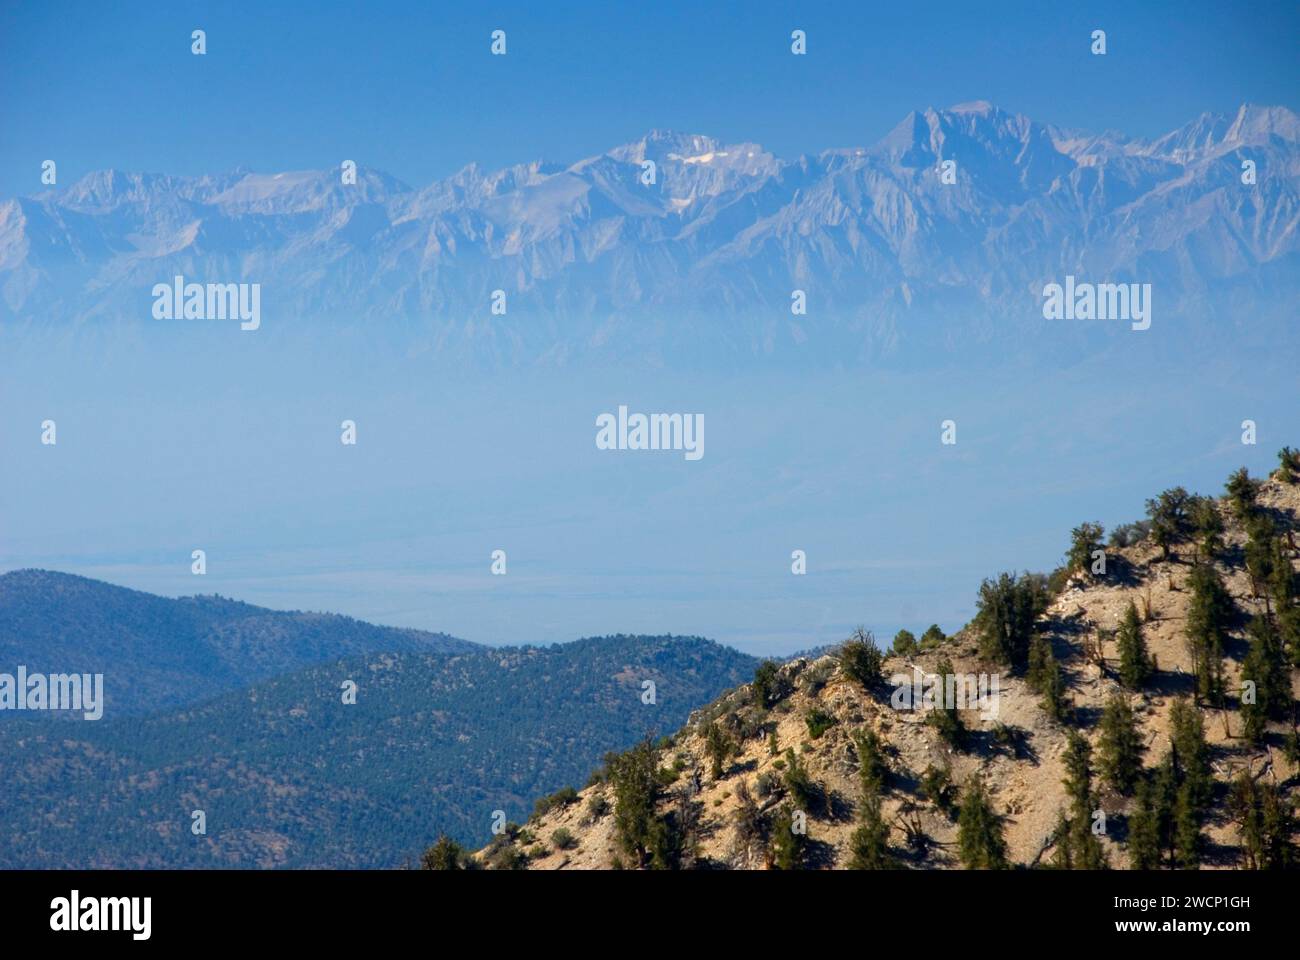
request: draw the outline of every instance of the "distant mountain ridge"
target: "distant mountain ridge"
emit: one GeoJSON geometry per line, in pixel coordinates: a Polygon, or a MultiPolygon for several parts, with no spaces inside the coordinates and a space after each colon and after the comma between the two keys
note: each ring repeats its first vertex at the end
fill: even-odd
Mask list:
{"type": "Polygon", "coordinates": [[[580,778],[609,750],[623,749],[648,732],[675,729],[700,705],[753,673],[757,659],[698,637],[610,636],[542,647],[480,648],[458,653],[366,653],[299,670],[208,701],[138,719],[109,714],[100,722],[41,723],[24,715],[0,714],[0,773],[8,787],[0,793],[0,868],[297,867],[301,868],[394,867],[409,861],[431,833],[447,832],[467,843],[488,841],[496,809],[515,822],[529,815],[534,798],[580,778]],[[190,833],[190,811],[206,813],[207,835],[190,833]],[[343,704],[339,686],[347,678],[357,683],[356,703],[343,704]]]}
{"type": "Polygon", "coordinates": [[[212,595],[169,599],[73,575],[41,570],[20,570],[0,575],[0,671],[11,672],[21,663],[32,672],[105,673],[106,714],[140,714],[191,704],[309,665],[367,653],[468,653],[483,647],[442,633],[377,626],[334,614],[275,611],[212,595]]]}
{"type": "Polygon", "coordinates": [[[473,165],[419,190],[364,166],[347,186],[338,169],[270,174],[241,171],[201,178],[100,171],[62,188],[0,204],[0,323],[26,328],[119,320],[151,322],[150,289],[179,275],[198,282],[260,282],[268,326],[318,331],[329,324],[380,325],[422,350],[527,363],[563,363],[582,356],[768,356],[793,351],[847,360],[984,347],[1059,351],[1109,334],[1105,327],[1053,327],[1051,342],[1042,344],[1041,287],[1068,275],[1154,285],[1158,324],[1178,325],[1174,345],[1211,336],[1292,337],[1289,309],[1300,289],[1300,119],[1287,108],[1243,105],[1233,116],[1206,114],[1155,140],[1068,131],[977,102],[912,113],[874,145],[782,160],[756,144],[662,131],[566,166],[537,161],[490,172],[473,165]],[[807,292],[807,315],[791,314],[791,292],[807,292]],[[504,317],[489,310],[494,289],[509,297],[504,317]],[[941,183],[940,164],[955,160],[955,183],[941,183]],[[1255,184],[1242,183],[1244,160],[1255,163],[1255,184]],[[654,162],[654,183],[643,182],[646,161],[654,162]]]}

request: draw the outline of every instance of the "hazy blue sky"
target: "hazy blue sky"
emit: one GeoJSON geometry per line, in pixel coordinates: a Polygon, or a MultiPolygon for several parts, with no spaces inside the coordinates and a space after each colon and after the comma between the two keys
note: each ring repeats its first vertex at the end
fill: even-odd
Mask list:
{"type": "Polygon", "coordinates": [[[36,192],[42,159],[58,160],[61,184],[99,167],[197,175],[246,166],[256,170],[320,168],[350,157],[419,185],[476,160],[490,167],[528,159],[576,160],[659,127],[758,141],[783,156],[875,141],[911,109],[981,99],[1060,125],[1144,135],[1165,132],[1206,110],[1230,111],[1243,101],[1295,106],[1300,70],[1295,50],[1300,15],[1296,3],[1181,3],[671,3],[365,4],[317,3],[5,3],[0,11],[0,196],[36,192]],[[808,56],[790,56],[788,35],[796,26],[808,32],[808,56]],[[489,56],[489,33],[498,26],[508,33],[508,56],[489,56]],[[1089,33],[1096,27],[1108,31],[1108,56],[1089,54],[1089,33]],[[190,54],[190,31],[207,30],[208,55],[190,54]]]}
{"type": "MultiPolygon", "coordinates": [[[[171,595],[213,590],[263,605],[331,610],[493,642],[554,641],[611,632],[696,632],[766,654],[837,640],[860,622],[888,637],[900,626],[957,628],[970,616],[979,578],[1012,568],[1052,569],[1075,523],[1096,519],[1111,525],[1141,516],[1144,499],[1178,483],[1211,494],[1242,463],[1260,475],[1300,430],[1293,358],[1207,352],[1192,366],[1170,364],[1160,335],[1124,340],[1124,349],[1062,368],[987,367],[958,356],[921,371],[852,370],[831,376],[669,377],[658,371],[455,378],[365,330],[312,352],[188,327],[150,327],[138,342],[53,326],[50,340],[0,339],[0,569],[42,565],[171,595]],[[635,409],[704,411],[710,453],[699,465],[597,455],[592,417],[626,401],[635,409]],[[939,421],[953,415],[964,424],[960,451],[938,445],[939,421]],[[342,417],[363,423],[364,439],[351,454],[337,440],[342,417]],[[47,416],[59,419],[59,446],[39,446],[34,428],[47,416]],[[190,576],[190,550],[202,545],[211,555],[207,578],[190,576]],[[512,575],[490,577],[488,555],[507,548],[512,575]],[[809,577],[789,575],[791,549],[809,551],[809,577]],[[1240,422],[1259,418],[1260,446],[1242,447],[1240,422]]],[[[41,160],[57,160],[60,186],[102,167],[180,174],[332,167],[350,158],[418,185],[475,161],[491,168],[536,157],[572,162],[661,127],[760,142],[781,156],[876,141],[911,109],[981,99],[1064,126],[1151,136],[1244,101],[1298,107],[1295,3],[738,4],[474,4],[471,14],[440,4],[220,4],[4,4],[0,19],[0,197],[38,192],[41,160]],[[488,54],[492,29],[508,31],[508,56],[488,54]],[[808,31],[808,56],[788,52],[793,28],[808,31]],[[1109,54],[1088,53],[1093,28],[1107,30],[1109,54]],[[207,30],[207,56],[189,53],[194,28],[207,30]]]]}

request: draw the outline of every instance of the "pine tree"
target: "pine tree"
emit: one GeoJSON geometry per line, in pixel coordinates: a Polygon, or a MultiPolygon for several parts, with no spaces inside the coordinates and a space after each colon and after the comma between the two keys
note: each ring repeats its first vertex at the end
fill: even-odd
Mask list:
{"type": "Polygon", "coordinates": [[[859,760],[859,778],[864,795],[885,792],[888,770],[884,757],[879,736],[873,730],[867,730],[855,740],[855,745],[859,760]]]}
{"type": "Polygon", "coordinates": [[[1188,580],[1192,593],[1188,608],[1185,633],[1196,676],[1198,699],[1220,707],[1224,699],[1223,653],[1226,644],[1227,634],[1236,607],[1214,568],[1208,564],[1199,564],[1193,568],[1188,580]]]}
{"type": "Polygon", "coordinates": [[[1072,848],[1072,835],[1069,822],[1062,813],[1058,813],[1058,817],[1051,834],[1051,842],[1054,850],[1053,854],[1052,865],[1055,869],[1066,870],[1074,870],[1074,860],[1072,848]]]}
{"type": "Polygon", "coordinates": [[[1147,501],[1146,507],[1150,522],[1150,537],[1154,543],[1162,549],[1163,558],[1168,561],[1171,546],[1185,539],[1190,529],[1190,522],[1187,512],[1190,498],[1186,490],[1181,487],[1176,487],[1161,493],[1157,498],[1147,501]]]}
{"type": "Polygon", "coordinates": [[[1292,450],[1289,446],[1285,446],[1278,452],[1279,466],[1277,473],[1278,479],[1285,483],[1292,484],[1300,482],[1300,451],[1292,450]]]}
{"type": "Polygon", "coordinates": [[[876,645],[872,634],[862,628],[858,628],[851,639],[845,642],[840,649],[838,656],[842,670],[846,676],[856,681],[865,689],[870,690],[879,684],[882,679],[883,655],[876,645]]]}
{"type": "Polygon", "coordinates": [[[981,654],[988,659],[1019,669],[1023,668],[1034,632],[1035,621],[1046,608],[1049,599],[1043,579],[1026,573],[1017,578],[1009,573],[1003,573],[995,580],[985,580],[981,585],[977,602],[977,614],[974,622],[980,639],[981,654]]]}
{"type": "Polygon", "coordinates": [[[1199,864],[1203,841],[1201,833],[1201,818],[1194,796],[1194,791],[1190,782],[1185,781],[1178,791],[1174,813],[1174,824],[1177,865],[1182,869],[1196,869],[1199,864]]]}
{"type": "Polygon", "coordinates": [[[807,811],[811,809],[817,797],[817,789],[806,769],[800,764],[793,748],[788,748],[785,757],[786,767],[783,776],[783,782],[790,797],[799,810],[807,811]]]}
{"type": "Polygon", "coordinates": [[[889,829],[882,816],[880,795],[873,790],[864,794],[859,810],[860,824],[850,838],[850,869],[861,870],[872,870],[889,869],[896,865],[888,847],[889,829]]]}
{"type": "Polygon", "coordinates": [[[615,798],[615,832],[623,852],[634,858],[636,868],[644,867],[650,858],[657,840],[658,820],[655,811],[661,788],[658,774],[659,764],[659,752],[654,742],[648,737],[623,754],[612,755],[608,760],[609,777],[615,798]]]}
{"type": "Polygon", "coordinates": [[[1117,638],[1120,661],[1119,673],[1121,681],[1125,687],[1131,690],[1140,690],[1150,677],[1152,671],[1141,624],[1135,604],[1131,600],[1118,630],[1117,638]]]}
{"type": "Polygon", "coordinates": [[[805,837],[794,829],[794,813],[788,804],[782,804],[776,814],[771,831],[770,850],[771,864],[774,868],[782,870],[794,870],[802,867],[805,837]]]}
{"type": "Polygon", "coordinates": [[[1212,497],[1195,497],[1192,502],[1190,511],[1190,520],[1196,536],[1201,556],[1208,560],[1213,558],[1222,548],[1222,536],[1224,532],[1224,524],[1216,502],[1212,497]]]}
{"type": "Polygon", "coordinates": [[[996,814],[983,782],[977,775],[972,775],[965,784],[958,821],[959,828],[958,841],[960,860],[967,869],[1002,869],[1007,866],[1006,849],[1002,818],[996,814]]]}
{"type": "Polygon", "coordinates": [[[731,753],[733,744],[716,722],[710,721],[704,731],[704,736],[706,753],[711,762],[711,776],[714,781],[721,779],[724,771],[724,763],[731,753]]]}
{"type": "Polygon", "coordinates": [[[1242,845],[1242,852],[1247,869],[1257,870],[1262,861],[1263,845],[1262,819],[1256,785],[1248,770],[1243,769],[1233,784],[1229,797],[1229,808],[1239,827],[1242,845]]]}
{"type": "Polygon", "coordinates": [[[1240,709],[1244,724],[1246,737],[1253,743],[1262,742],[1269,718],[1284,719],[1289,713],[1292,703],[1290,672],[1285,661],[1280,639],[1270,620],[1265,615],[1256,615],[1249,624],[1250,649],[1243,661],[1241,675],[1243,683],[1250,682],[1254,687],[1244,687],[1240,709]]]}
{"type": "Polygon", "coordinates": [[[1100,523],[1083,523],[1071,531],[1071,544],[1066,556],[1066,570],[1070,573],[1081,571],[1083,575],[1090,578],[1094,552],[1102,548],[1104,528],[1100,523]]]}
{"type": "Polygon", "coordinates": [[[442,833],[438,838],[435,844],[426,850],[421,859],[421,870],[456,870],[465,868],[467,858],[463,849],[448,836],[442,833]]]}
{"type": "Polygon", "coordinates": [[[1297,855],[1292,840],[1296,827],[1293,801],[1275,783],[1260,787],[1260,799],[1262,810],[1262,847],[1261,868],[1271,870],[1289,870],[1296,866],[1297,855]]]}
{"type": "Polygon", "coordinates": [[[1229,500],[1239,521],[1245,522],[1254,511],[1258,492],[1258,484],[1250,478],[1246,467],[1241,467],[1230,476],[1225,486],[1229,500]]]}
{"type": "Polygon", "coordinates": [[[1203,720],[1199,709],[1185,698],[1179,698],[1173,702],[1170,712],[1170,720],[1172,731],[1172,760],[1177,786],[1190,783],[1194,807],[1202,810],[1209,802],[1212,796],[1214,783],[1210,763],[1209,748],[1205,738],[1203,720]]]}
{"type": "Polygon", "coordinates": [[[768,709],[781,699],[787,691],[787,686],[781,673],[779,664],[772,660],[764,660],[756,669],[752,687],[755,704],[763,709],[768,709]]]}
{"type": "Polygon", "coordinates": [[[944,742],[953,749],[960,750],[964,748],[967,737],[967,731],[954,703],[949,703],[947,693],[949,688],[948,679],[955,672],[951,662],[946,658],[935,667],[939,685],[938,694],[938,701],[928,717],[928,722],[936,728],[944,742]]]}
{"type": "Polygon", "coordinates": [[[1175,751],[1171,749],[1166,754],[1151,781],[1151,792],[1152,808],[1155,818],[1160,850],[1170,866],[1173,867],[1175,852],[1174,823],[1174,812],[1179,783],[1179,775],[1175,757],[1175,751]]]}
{"type": "Polygon", "coordinates": [[[1128,848],[1130,870],[1151,870],[1159,868],[1161,859],[1161,841],[1157,791],[1151,780],[1145,776],[1140,776],[1136,786],[1134,808],[1128,822],[1128,848]]]}
{"type": "Polygon", "coordinates": [[[1091,749],[1086,739],[1071,731],[1065,754],[1066,777],[1064,783],[1070,802],[1070,815],[1068,823],[1069,848],[1074,869],[1097,870],[1106,867],[1105,851],[1098,838],[1092,831],[1093,812],[1098,804],[1092,790],[1091,749]]]}
{"type": "Polygon", "coordinates": [[[1103,712],[1098,748],[1100,769],[1104,778],[1114,790],[1122,795],[1129,795],[1138,781],[1142,768],[1142,755],[1144,749],[1135,718],[1125,695],[1115,693],[1108,701],[1103,712]]]}
{"type": "Polygon", "coordinates": [[[1062,723],[1068,722],[1073,712],[1067,698],[1065,679],[1059,663],[1055,658],[1045,641],[1041,655],[1042,659],[1039,668],[1041,689],[1043,696],[1040,706],[1052,719],[1062,723]]]}
{"type": "Polygon", "coordinates": [[[1246,523],[1248,538],[1244,552],[1245,566],[1251,582],[1252,596],[1257,598],[1263,596],[1272,579],[1275,554],[1274,543],[1277,539],[1275,525],[1267,513],[1257,512],[1249,517],[1246,523]]]}
{"type": "Polygon", "coordinates": [[[892,646],[892,654],[899,656],[912,656],[918,651],[918,643],[915,636],[911,631],[904,629],[900,629],[895,635],[892,646]]]}
{"type": "Polygon", "coordinates": [[[936,648],[946,641],[946,637],[941,629],[937,624],[933,624],[927,628],[920,639],[920,648],[924,651],[936,648]]]}

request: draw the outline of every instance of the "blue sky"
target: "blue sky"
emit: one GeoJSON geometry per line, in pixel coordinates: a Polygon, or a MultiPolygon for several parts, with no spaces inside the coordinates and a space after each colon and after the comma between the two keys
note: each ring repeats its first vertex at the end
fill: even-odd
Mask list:
{"type": "MultiPolygon", "coordinates": [[[[1,568],[47,566],[169,595],[213,591],[274,607],[329,610],[491,642],[550,642],[615,632],[704,634],[764,655],[835,641],[862,623],[888,639],[898,627],[956,629],[970,616],[979,579],[1009,568],[1051,569],[1062,557],[1070,527],[1087,519],[1113,524],[1141,516],[1144,499],[1176,484],[1213,494],[1238,465],[1261,475],[1300,428],[1289,356],[1202,356],[1193,368],[1163,366],[1162,338],[1138,339],[1115,359],[1087,358],[1069,371],[982,368],[959,359],[937,370],[701,378],[642,370],[487,379],[429,367],[422,356],[322,343],[317,354],[178,327],[123,342],[85,332],[0,353],[0,505],[1,568]],[[705,411],[711,452],[698,469],[596,456],[591,418],[623,401],[639,409],[705,411]],[[359,456],[343,460],[336,428],[345,415],[365,424],[359,456]],[[949,458],[935,438],[946,416],[964,423],[961,451],[949,458]],[[37,445],[33,425],[59,418],[59,448],[37,445]],[[490,577],[487,558],[496,547],[510,551],[511,576],[490,577]],[[190,550],[209,549],[209,575],[199,584],[190,573],[190,550]],[[1240,444],[1242,418],[1260,419],[1260,445],[1240,444]],[[808,550],[809,576],[789,575],[791,549],[808,550]]],[[[782,157],[877,140],[912,109],[982,99],[1063,126],[1155,136],[1211,110],[1230,114],[1242,101],[1297,107],[1296,4],[1003,4],[843,5],[546,4],[442,6],[438,4],[307,5],[9,4],[0,8],[0,197],[38,192],[41,160],[57,160],[60,186],[102,167],[180,174],[332,167],[349,158],[420,185],[475,161],[489,168],[536,158],[573,162],[662,127],[759,142],[782,157]],[[489,56],[489,34],[507,30],[509,55],[489,56]],[[792,29],[807,30],[809,55],[789,54],[792,29]],[[1092,29],[1107,30],[1108,55],[1088,53],[1092,29]],[[207,56],[190,54],[190,31],[207,30],[207,56]]]]}
{"type": "Polygon", "coordinates": [[[491,168],[538,157],[571,162],[661,127],[755,141],[783,156],[873,142],[913,108],[981,99],[1060,125],[1147,135],[1164,132],[1207,110],[1230,111],[1244,101],[1296,107],[1300,64],[1293,52],[1300,18],[1296,3],[1149,3],[699,4],[695,3],[345,4],[85,3],[6,3],[0,11],[0,196],[37,192],[41,160],[57,159],[61,185],[101,167],[184,174],[212,173],[242,166],[265,171],[325,167],[349,157],[419,185],[475,160],[491,168]],[[790,55],[789,32],[797,27],[808,32],[808,56],[790,55]],[[489,33],[507,30],[509,54],[489,56],[489,33]],[[1107,30],[1107,56],[1088,53],[1093,28],[1107,30]],[[190,54],[190,31],[207,30],[208,55],[190,54]]]}

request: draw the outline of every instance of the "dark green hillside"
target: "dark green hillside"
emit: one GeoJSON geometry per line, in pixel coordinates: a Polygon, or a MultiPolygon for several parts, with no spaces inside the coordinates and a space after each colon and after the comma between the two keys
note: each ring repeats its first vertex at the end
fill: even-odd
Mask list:
{"type": "Polygon", "coordinates": [[[334,614],[274,611],[212,595],[169,599],[73,575],[41,570],[22,570],[0,575],[0,672],[13,672],[20,663],[34,672],[104,673],[107,718],[116,713],[138,714],[190,704],[316,663],[377,651],[450,653],[479,649],[477,645],[442,634],[377,626],[334,614]]]}
{"type": "Polygon", "coordinates": [[[625,748],[648,731],[673,731],[697,707],[753,675],[755,659],[701,638],[616,636],[538,648],[513,648],[456,655],[368,655],[308,668],[193,707],[150,718],[50,725],[6,718],[0,725],[0,866],[379,867],[398,865],[444,831],[473,846],[488,839],[494,809],[522,822],[535,798],[567,785],[579,786],[606,751],[625,748]],[[190,812],[206,811],[207,836],[190,834],[190,812]],[[358,684],[356,705],[342,704],[340,684],[350,678],[358,684]],[[642,703],[642,681],[655,681],[657,704],[642,703]]]}

